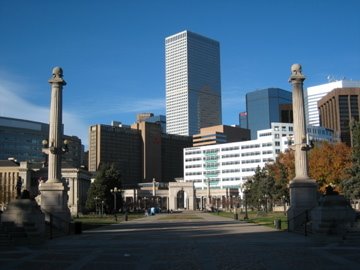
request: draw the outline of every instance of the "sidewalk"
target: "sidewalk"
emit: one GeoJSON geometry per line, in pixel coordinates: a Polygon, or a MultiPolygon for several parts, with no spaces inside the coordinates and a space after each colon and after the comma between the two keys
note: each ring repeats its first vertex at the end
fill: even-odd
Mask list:
{"type": "Polygon", "coordinates": [[[12,250],[0,251],[0,269],[49,269],[53,270],[60,269],[158,269],[204,269],[208,270],[219,269],[289,269],[294,270],[301,269],[358,269],[360,264],[360,246],[345,246],[340,243],[321,243],[300,235],[280,231],[270,228],[200,212],[186,212],[182,214],[162,214],[113,225],[101,227],[95,230],[85,231],[80,235],[74,235],[47,241],[44,245],[28,247],[19,247],[12,250]]]}

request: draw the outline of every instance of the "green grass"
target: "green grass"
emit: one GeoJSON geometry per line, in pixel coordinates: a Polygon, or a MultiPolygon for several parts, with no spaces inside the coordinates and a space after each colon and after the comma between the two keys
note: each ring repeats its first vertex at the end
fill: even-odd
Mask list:
{"type": "MultiPolygon", "coordinates": [[[[248,214],[248,218],[247,222],[254,223],[274,228],[274,220],[276,219],[280,219],[281,221],[281,229],[283,230],[287,230],[287,215],[286,217],[283,213],[277,212],[269,212],[269,213],[253,211],[249,211],[248,214]]],[[[216,212],[211,213],[214,215],[217,215],[228,218],[234,218],[234,213],[232,212],[225,212],[221,211],[217,214],[216,212]]],[[[239,220],[244,220],[245,214],[244,212],[238,214],[239,220]]]]}
{"type": "MultiPolygon", "coordinates": [[[[87,230],[97,228],[101,226],[125,222],[125,218],[124,214],[117,214],[117,219],[116,221],[114,215],[105,215],[101,217],[102,216],[94,215],[85,215],[77,218],[73,218],[74,223],[75,222],[81,222],[82,224],[82,228],[83,230],[87,230]]],[[[144,217],[144,213],[129,213],[128,216],[128,221],[144,217]]]]}
{"type": "Polygon", "coordinates": [[[174,214],[168,214],[170,215],[166,215],[159,218],[159,220],[180,220],[197,219],[202,219],[202,218],[195,215],[187,214],[180,214],[182,215],[174,214]]]}

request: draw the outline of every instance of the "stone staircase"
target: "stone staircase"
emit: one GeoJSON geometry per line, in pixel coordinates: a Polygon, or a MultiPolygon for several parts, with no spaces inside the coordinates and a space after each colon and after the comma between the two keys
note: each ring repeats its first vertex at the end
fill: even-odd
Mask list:
{"type": "Polygon", "coordinates": [[[33,244],[40,243],[44,241],[44,237],[39,233],[34,223],[27,222],[22,225],[24,226],[18,226],[13,222],[2,222],[0,225],[0,247],[7,247],[12,245],[33,244]]]}
{"type": "Polygon", "coordinates": [[[11,240],[10,236],[1,225],[0,223],[0,249],[6,247],[7,247],[11,244],[11,240]]]}

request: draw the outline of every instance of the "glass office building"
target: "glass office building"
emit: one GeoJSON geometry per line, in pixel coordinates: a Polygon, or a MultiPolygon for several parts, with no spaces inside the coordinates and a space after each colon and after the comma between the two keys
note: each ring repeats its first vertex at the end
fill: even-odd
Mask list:
{"type": "MultiPolygon", "coordinates": [[[[36,162],[44,162],[46,157],[42,152],[43,147],[42,142],[44,139],[48,140],[49,136],[49,124],[38,122],[20,119],[4,117],[0,117],[0,160],[6,160],[10,158],[13,158],[19,162],[23,161],[36,162]]],[[[80,167],[83,163],[83,147],[79,138],[75,136],[70,136],[64,135],[64,139],[68,140],[69,151],[62,156],[63,166],[72,167],[80,167]]]]}
{"type": "Polygon", "coordinates": [[[268,89],[259,90],[252,92],[246,94],[247,122],[247,128],[251,130],[251,138],[256,140],[257,131],[270,128],[272,122],[293,123],[292,114],[292,93],[288,91],[282,89],[276,88],[266,88],[268,89]]]}
{"type": "Polygon", "coordinates": [[[184,31],[177,34],[170,36],[165,39],[166,81],[166,116],[167,122],[166,131],[171,134],[186,135],[193,135],[199,133],[200,128],[217,125],[221,125],[221,90],[220,67],[220,47],[219,42],[197,34],[188,31],[184,31]]]}

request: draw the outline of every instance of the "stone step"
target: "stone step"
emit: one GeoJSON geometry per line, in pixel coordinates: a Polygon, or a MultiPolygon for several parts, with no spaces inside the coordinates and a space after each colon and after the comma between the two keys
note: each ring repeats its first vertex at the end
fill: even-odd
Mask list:
{"type": "Polygon", "coordinates": [[[27,238],[28,236],[26,232],[24,231],[12,231],[14,232],[9,232],[9,234],[12,239],[17,238],[27,238]]]}

